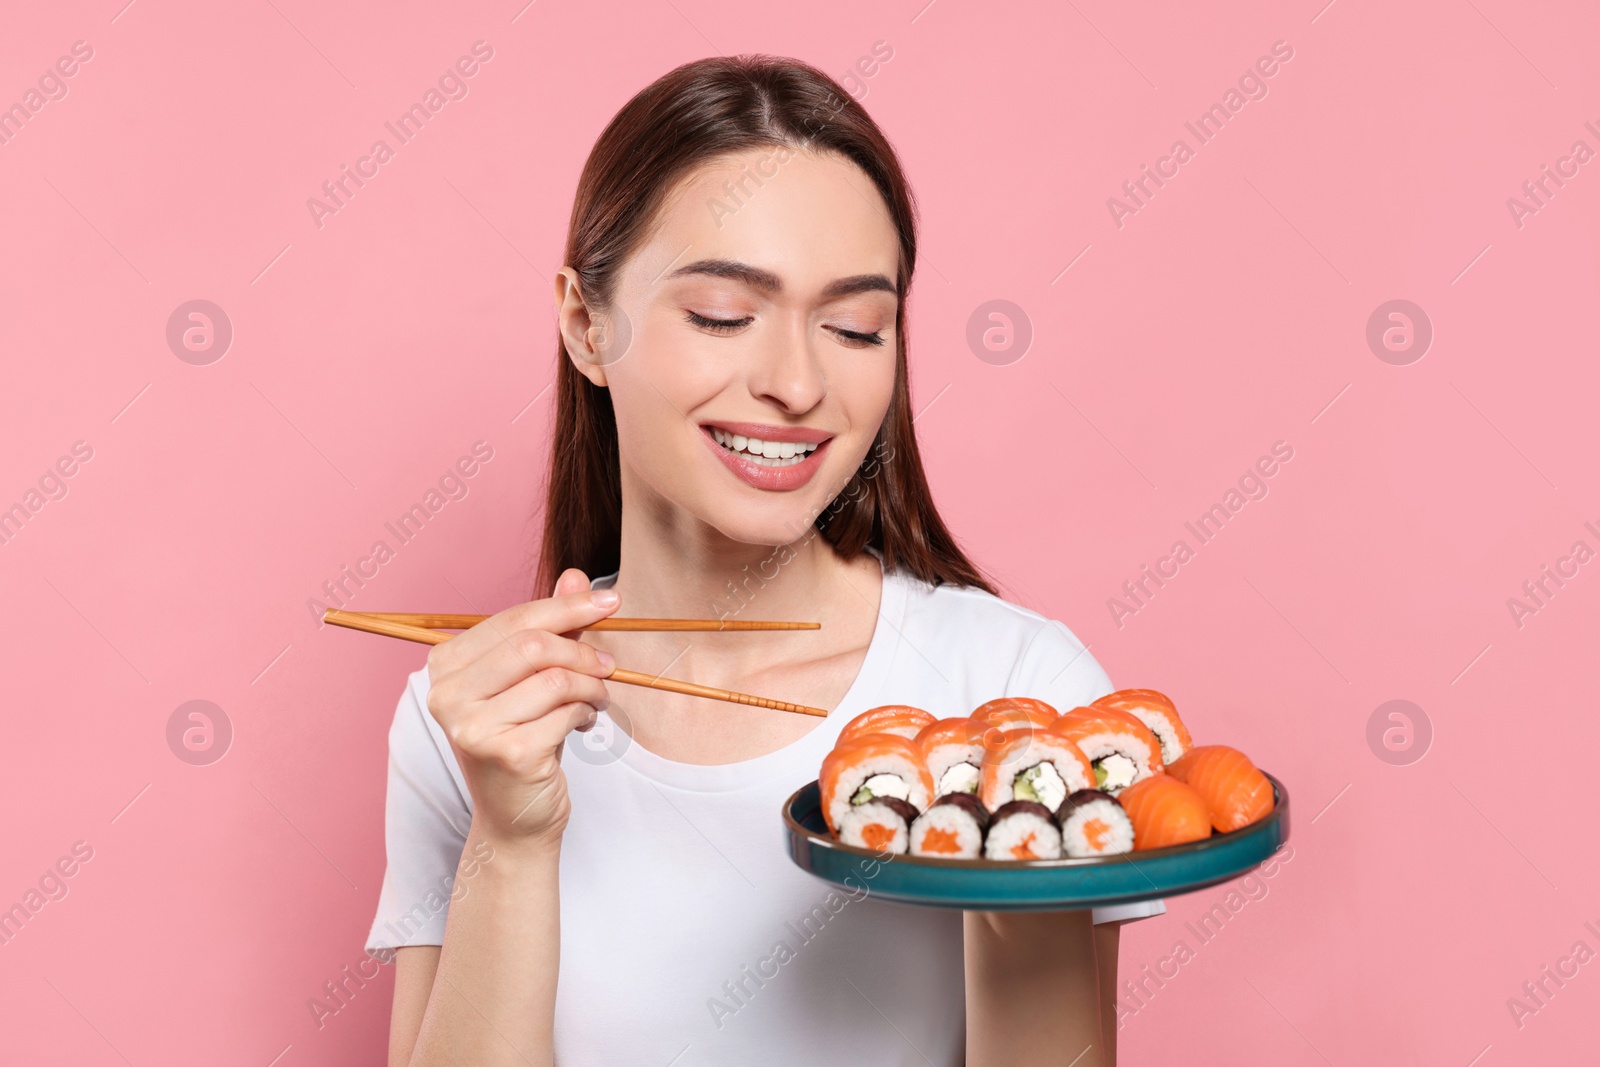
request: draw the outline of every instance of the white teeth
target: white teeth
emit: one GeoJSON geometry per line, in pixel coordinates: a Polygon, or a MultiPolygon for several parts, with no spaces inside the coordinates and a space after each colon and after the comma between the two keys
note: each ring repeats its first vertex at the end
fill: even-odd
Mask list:
{"type": "Polygon", "coordinates": [[[738,454],[744,459],[766,467],[790,466],[800,462],[818,447],[817,443],[766,441],[757,438],[734,434],[712,427],[711,434],[718,444],[738,454]]]}

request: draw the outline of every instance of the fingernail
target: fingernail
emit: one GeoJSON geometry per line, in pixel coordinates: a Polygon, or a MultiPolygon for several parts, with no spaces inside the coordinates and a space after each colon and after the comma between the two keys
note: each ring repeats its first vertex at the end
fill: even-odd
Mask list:
{"type": "Polygon", "coordinates": [[[601,668],[608,673],[615,669],[615,661],[612,655],[602,650],[596,650],[596,654],[597,660],[601,668]]]}
{"type": "Polygon", "coordinates": [[[591,603],[598,608],[611,608],[617,606],[620,601],[619,595],[615,590],[609,589],[591,590],[591,603]]]}

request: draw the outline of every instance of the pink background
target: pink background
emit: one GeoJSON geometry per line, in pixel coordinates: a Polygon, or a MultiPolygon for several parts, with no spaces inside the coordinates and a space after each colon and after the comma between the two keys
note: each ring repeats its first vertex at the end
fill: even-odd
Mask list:
{"type": "Polygon", "coordinates": [[[1600,965],[1588,964],[1519,1029],[1506,1002],[1600,923],[1600,869],[1591,822],[1600,563],[1590,563],[1519,628],[1506,601],[1600,523],[1593,366],[1600,162],[1591,162],[1519,229],[1505,202],[1600,122],[1594,9],[1578,3],[1248,3],[1134,10],[1120,4],[812,3],[780,13],[747,3],[531,4],[212,4],[113,0],[18,7],[0,38],[0,104],[19,98],[80,38],[95,54],[0,152],[0,348],[5,354],[0,506],[11,506],[80,439],[94,455],[0,552],[7,699],[0,907],[16,903],[77,840],[95,855],[0,953],[1,1059],[21,1063],[381,1064],[389,970],[318,1029],[306,1001],[360,956],[383,868],[384,737],[402,680],[424,651],[315,624],[307,605],[480,439],[495,457],[356,597],[358,610],[501,608],[528,588],[535,490],[544,466],[554,339],[550,293],[579,166],[602,125],[631,94],[679,62],[721,51],[789,53],[842,78],[881,39],[894,58],[853,84],[902,152],[925,218],[912,328],[918,426],[945,517],[1017,600],[1068,622],[1120,683],[1168,690],[1203,739],[1236,742],[1292,786],[1294,858],[1203,947],[1182,926],[1225,897],[1220,888],[1170,902],[1171,915],[1127,930],[1124,971],[1155,964],[1183,937],[1196,957],[1125,1020],[1123,1063],[1157,1065],[1207,1046],[1239,1063],[1555,1064],[1591,1054],[1600,965]],[[316,227],[305,204],[480,38],[495,56],[338,214],[316,227]],[[1141,211],[1116,226],[1105,203],[1214,102],[1281,39],[1295,56],[1141,211]],[[1280,439],[1295,458],[1136,614],[1115,623],[1106,602],[1134,577],[1280,439]],[[178,360],[164,338],[173,309],[197,297],[222,306],[236,333],[226,356],[204,367],[178,360]],[[1404,367],[1378,360],[1364,338],[1374,308],[1400,297],[1423,307],[1436,333],[1425,357],[1404,367]],[[194,698],[216,702],[235,730],[225,759],[200,767],[176,759],[164,732],[175,707],[194,698]],[[989,299],[1014,301],[1033,322],[1032,349],[1008,366],[980,361],[965,342],[969,315],[989,299]],[[1368,747],[1367,719],[1391,698],[1419,704],[1435,734],[1422,760],[1393,766],[1368,747]]]}

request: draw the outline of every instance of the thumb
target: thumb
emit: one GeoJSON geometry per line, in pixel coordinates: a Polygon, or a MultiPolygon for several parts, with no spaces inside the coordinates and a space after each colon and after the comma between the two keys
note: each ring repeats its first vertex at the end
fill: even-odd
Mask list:
{"type": "Polygon", "coordinates": [[[553,591],[554,596],[561,596],[586,590],[590,587],[590,581],[588,577],[580,568],[566,568],[558,578],[553,591]]]}

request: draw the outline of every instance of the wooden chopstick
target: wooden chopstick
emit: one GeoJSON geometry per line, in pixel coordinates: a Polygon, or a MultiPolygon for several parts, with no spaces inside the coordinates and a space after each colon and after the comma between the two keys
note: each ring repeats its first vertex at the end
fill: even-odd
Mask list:
{"type": "MultiPolygon", "coordinates": [[[[579,629],[601,631],[663,631],[688,632],[817,630],[821,627],[819,622],[801,622],[749,620],[643,618],[608,618],[579,629]]],[[[490,616],[479,614],[456,614],[377,612],[343,612],[344,615],[353,615],[431,629],[448,630],[468,629],[490,616]]]]}
{"type": "MultiPolygon", "coordinates": [[[[606,680],[693,696],[825,718],[830,713],[823,709],[720,689],[615,667],[606,680]]],[[[455,635],[365,614],[329,609],[324,614],[324,622],[360,631],[432,645],[441,644],[452,639],[455,635]]]]}

